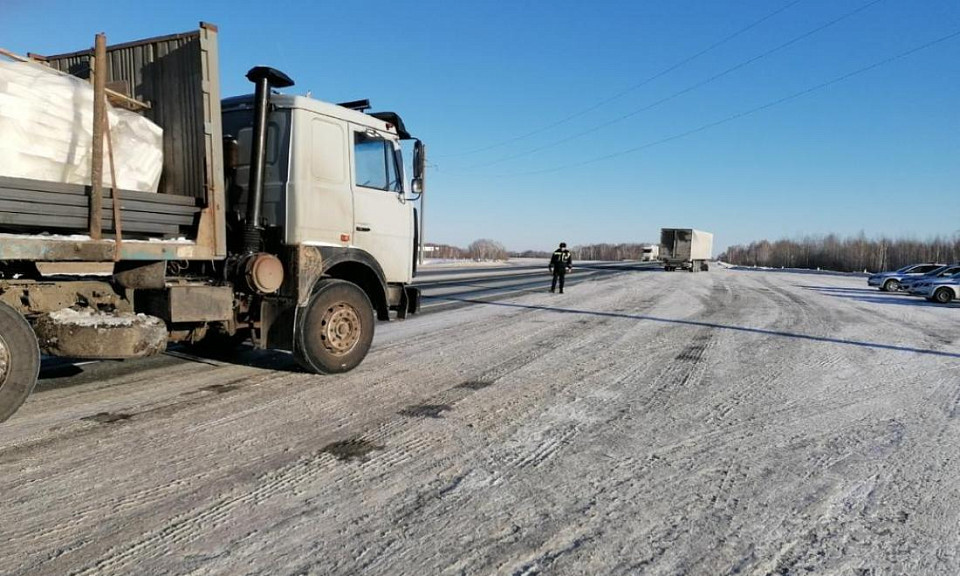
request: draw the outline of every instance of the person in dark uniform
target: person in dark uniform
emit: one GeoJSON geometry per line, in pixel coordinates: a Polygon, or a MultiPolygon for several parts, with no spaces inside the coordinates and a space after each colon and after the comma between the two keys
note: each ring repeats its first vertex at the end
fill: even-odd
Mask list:
{"type": "Polygon", "coordinates": [[[565,274],[572,268],[572,258],[570,253],[566,247],[566,243],[561,242],[558,249],[552,255],[549,267],[552,273],[552,282],[550,292],[555,292],[559,279],[559,291],[562,295],[564,291],[565,274]]]}

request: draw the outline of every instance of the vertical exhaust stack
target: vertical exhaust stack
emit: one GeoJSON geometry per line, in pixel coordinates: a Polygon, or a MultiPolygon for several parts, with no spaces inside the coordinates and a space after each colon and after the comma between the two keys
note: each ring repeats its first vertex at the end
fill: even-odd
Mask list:
{"type": "Polygon", "coordinates": [[[294,81],[281,71],[265,66],[258,66],[249,70],[246,77],[256,85],[253,135],[252,137],[246,225],[244,235],[245,250],[249,253],[258,252],[261,248],[261,238],[262,226],[261,221],[265,165],[266,160],[267,118],[269,110],[270,92],[272,88],[285,88],[293,85],[294,81]]]}

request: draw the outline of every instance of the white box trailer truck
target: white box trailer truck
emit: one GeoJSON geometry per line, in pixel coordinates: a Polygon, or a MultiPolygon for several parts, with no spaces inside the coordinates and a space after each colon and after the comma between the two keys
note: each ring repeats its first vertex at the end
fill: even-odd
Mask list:
{"type": "Polygon", "coordinates": [[[713,244],[713,234],[693,229],[663,228],[661,232],[660,259],[666,271],[672,271],[678,269],[684,269],[692,272],[709,270],[708,261],[712,258],[713,244]]]}
{"type": "Polygon", "coordinates": [[[658,261],[659,257],[659,244],[643,244],[641,250],[641,255],[640,262],[653,262],[658,261]]]}

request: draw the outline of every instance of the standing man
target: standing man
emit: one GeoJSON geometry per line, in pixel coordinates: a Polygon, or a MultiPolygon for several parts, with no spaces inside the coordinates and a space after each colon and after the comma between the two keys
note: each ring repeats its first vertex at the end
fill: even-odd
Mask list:
{"type": "Polygon", "coordinates": [[[572,267],[572,258],[570,252],[567,250],[565,242],[561,242],[558,249],[552,255],[550,263],[548,267],[552,273],[552,282],[550,292],[554,293],[559,278],[559,291],[562,295],[564,288],[565,275],[572,267]]]}

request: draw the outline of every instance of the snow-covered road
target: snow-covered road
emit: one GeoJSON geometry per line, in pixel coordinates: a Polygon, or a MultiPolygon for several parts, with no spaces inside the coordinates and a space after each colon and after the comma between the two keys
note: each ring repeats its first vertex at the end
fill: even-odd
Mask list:
{"type": "Polygon", "coordinates": [[[335,378],[304,374],[283,354],[247,352],[240,363],[149,361],[101,380],[43,386],[0,430],[0,574],[578,574],[715,575],[734,574],[943,575],[960,571],[960,309],[867,289],[861,277],[718,270],[706,274],[629,272],[594,277],[561,294],[533,293],[379,326],[372,353],[356,371],[335,378]]]}

